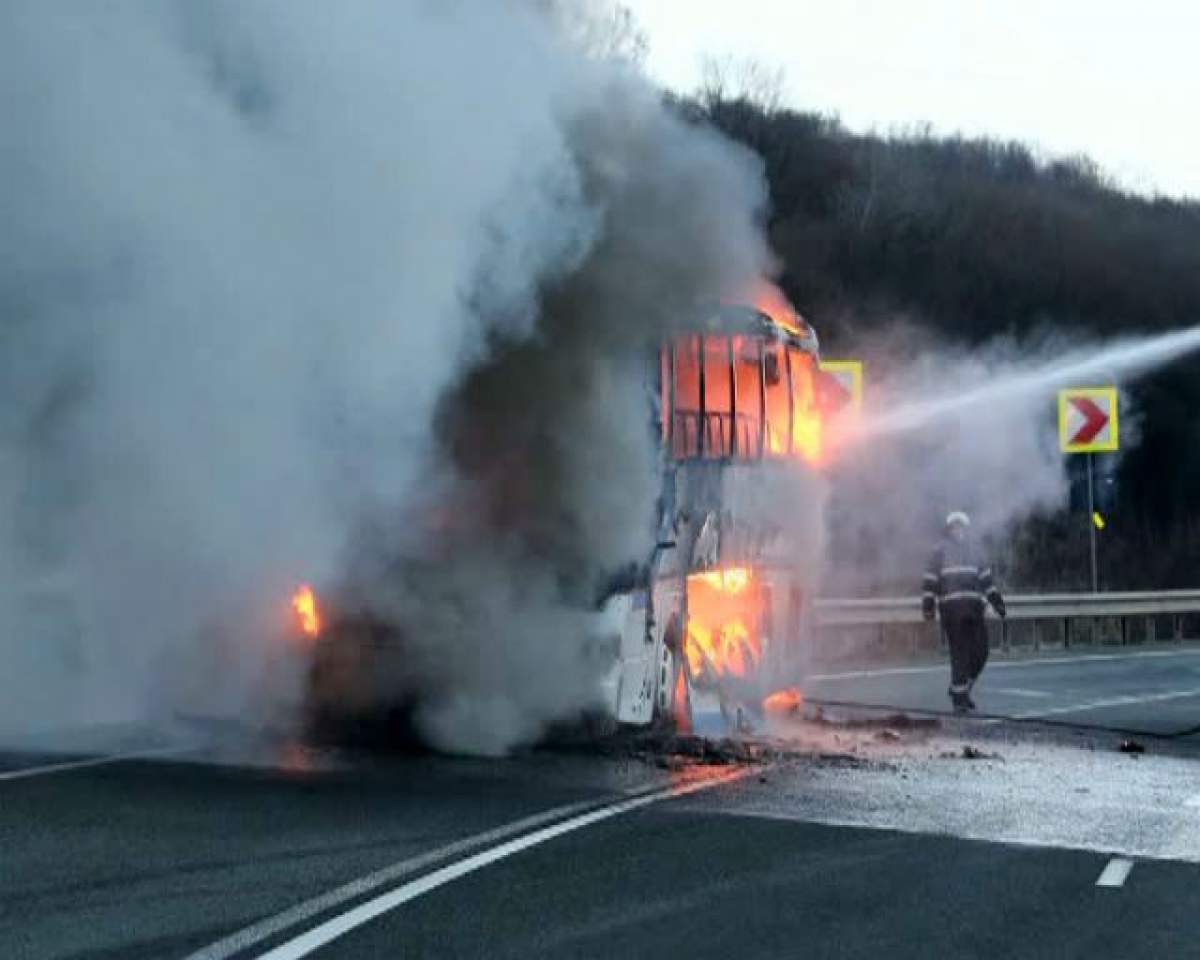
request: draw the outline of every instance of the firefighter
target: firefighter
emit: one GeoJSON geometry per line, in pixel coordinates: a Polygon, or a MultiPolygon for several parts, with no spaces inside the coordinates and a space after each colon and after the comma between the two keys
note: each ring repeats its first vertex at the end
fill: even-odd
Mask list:
{"type": "Polygon", "coordinates": [[[951,684],[948,691],[954,710],[960,713],[976,709],[970,695],[988,659],[989,645],[984,619],[984,601],[989,602],[1001,618],[1006,617],[1005,603],[993,581],[991,569],[984,565],[968,535],[970,520],[964,512],[956,511],[947,516],[943,537],[933,552],[924,573],[922,601],[924,619],[931,622],[939,611],[950,649],[951,669],[951,684]]]}

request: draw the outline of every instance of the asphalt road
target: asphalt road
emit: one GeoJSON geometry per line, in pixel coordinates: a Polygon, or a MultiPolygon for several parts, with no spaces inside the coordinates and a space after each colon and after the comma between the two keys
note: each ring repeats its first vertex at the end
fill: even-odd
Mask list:
{"type": "MultiPolygon", "coordinates": [[[[1200,648],[1190,645],[1153,648],[1091,647],[1076,653],[1058,652],[1039,657],[993,658],[972,694],[981,713],[1024,720],[1043,719],[1124,729],[1138,734],[1177,735],[1200,728],[1200,648]]],[[[921,665],[846,671],[819,675],[806,691],[813,699],[928,711],[948,711],[949,668],[945,661],[921,665]]]]}
{"type": "Polygon", "coordinates": [[[1136,880],[1120,892],[1094,886],[1108,859],[1100,855],[770,820],[663,810],[638,814],[562,840],[441,889],[354,932],[317,956],[660,957],[721,958],[782,957],[1080,957],[1187,956],[1195,944],[1200,868],[1169,863],[1138,867],[1136,880]]]}
{"type": "MultiPolygon", "coordinates": [[[[690,767],[664,755],[541,751],[502,761],[350,754],[285,744],[207,747],[142,759],[78,749],[66,755],[27,749],[0,754],[0,956],[17,958],[502,957],[1006,956],[1104,957],[1200,955],[1200,743],[1144,737],[1145,754],[1119,753],[1120,735],[981,720],[944,720],[937,727],[782,720],[769,745],[779,753],[769,765],[690,767]]],[[[987,709],[1068,709],[1102,725],[1113,719],[1171,728],[1200,721],[1200,655],[1177,649],[1161,656],[995,668],[977,698],[987,709]]],[[[885,702],[906,697],[915,705],[944,696],[945,675],[932,671],[829,678],[823,685],[885,702]]],[[[166,748],[142,737],[121,745],[132,755],[166,748]]]]}

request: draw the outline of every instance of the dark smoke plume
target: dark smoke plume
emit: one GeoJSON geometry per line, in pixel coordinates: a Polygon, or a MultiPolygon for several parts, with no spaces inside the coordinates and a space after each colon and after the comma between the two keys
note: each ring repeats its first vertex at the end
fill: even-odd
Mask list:
{"type": "Polygon", "coordinates": [[[5,734],[198,710],[252,714],[283,694],[278,646],[289,592],[299,579],[339,585],[404,638],[391,674],[374,678],[379,696],[417,696],[423,732],[446,749],[502,752],[593,697],[598,669],[584,657],[586,584],[602,569],[643,556],[649,542],[657,473],[643,378],[647,349],[702,301],[741,293],[771,267],[757,219],[765,198],[759,163],[747,152],[674,116],[628,62],[591,55],[579,44],[608,13],[602,6],[465,2],[55,3],[15,0],[0,11],[0,198],[0,640],[7,665],[0,680],[0,731],[5,734]]]}

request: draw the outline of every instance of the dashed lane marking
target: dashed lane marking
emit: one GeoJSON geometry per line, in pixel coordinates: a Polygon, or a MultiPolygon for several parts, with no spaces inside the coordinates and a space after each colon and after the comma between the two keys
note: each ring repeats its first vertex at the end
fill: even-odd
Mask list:
{"type": "Polygon", "coordinates": [[[1135,863],[1129,859],[1114,856],[1107,864],[1096,881],[1094,886],[1101,887],[1118,888],[1123,886],[1135,863]]]}

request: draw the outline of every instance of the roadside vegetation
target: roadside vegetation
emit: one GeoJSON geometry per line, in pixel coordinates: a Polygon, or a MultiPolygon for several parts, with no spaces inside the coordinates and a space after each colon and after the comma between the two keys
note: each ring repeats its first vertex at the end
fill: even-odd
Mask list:
{"type": "MultiPolygon", "coordinates": [[[[1083,342],[1168,331],[1200,324],[1200,204],[1125,192],[1086,157],[1044,160],[1020,143],[936,137],[924,131],[886,137],[850,133],[831,117],[781,109],[761,75],[731,89],[716,70],[703,90],[678,106],[753,149],[763,158],[771,196],[768,231],[783,264],[782,287],[802,313],[814,320],[830,355],[893,325],[898,316],[949,342],[972,346],[1002,335],[1034,339],[1050,329],[1083,342]]],[[[1100,554],[1103,589],[1194,587],[1200,579],[1200,361],[1195,357],[1173,363],[1130,386],[1130,421],[1136,420],[1140,441],[1109,466],[1100,493],[1107,520],[1100,554]]],[[[1009,531],[1001,552],[1011,587],[1024,590],[1087,589],[1087,570],[1076,558],[1086,547],[1086,488],[1078,483],[1072,510],[1029,519],[1009,531]]]]}

